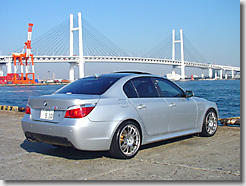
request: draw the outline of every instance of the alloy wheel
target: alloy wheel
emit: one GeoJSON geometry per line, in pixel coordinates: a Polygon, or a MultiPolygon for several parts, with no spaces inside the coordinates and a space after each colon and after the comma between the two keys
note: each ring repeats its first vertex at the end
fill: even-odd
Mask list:
{"type": "Polygon", "coordinates": [[[122,153],[126,156],[133,156],[138,151],[140,144],[140,134],[138,129],[135,125],[129,124],[130,125],[126,125],[121,131],[119,137],[119,146],[122,153]]]}
{"type": "Polygon", "coordinates": [[[214,134],[217,128],[217,118],[216,114],[212,111],[207,114],[205,122],[206,122],[206,131],[209,132],[207,133],[211,135],[214,134]]]}

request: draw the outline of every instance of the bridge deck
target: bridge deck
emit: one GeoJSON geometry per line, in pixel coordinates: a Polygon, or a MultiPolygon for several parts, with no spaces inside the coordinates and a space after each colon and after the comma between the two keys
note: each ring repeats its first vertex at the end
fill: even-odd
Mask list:
{"type": "MultiPolygon", "coordinates": [[[[163,59],[153,58],[133,57],[132,57],[110,56],[84,56],[84,62],[115,62],[115,63],[119,62],[124,63],[139,63],[158,64],[180,66],[182,62],[178,60],[163,59]]],[[[34,56],[34,62],[37,63],[79,63],[79,56],[34,56]]],[[[236,67],[224,65],[219,65],[203,63],[184,61],[185,66],[187,67],[202,68],[206,69],[225,70],[239,72],[240,72],[240,67],[236,67]]],[[[5,64],[9,62],[9,61],[12,62],[11,56],[0,56],[0,64],[5,64]]]]}

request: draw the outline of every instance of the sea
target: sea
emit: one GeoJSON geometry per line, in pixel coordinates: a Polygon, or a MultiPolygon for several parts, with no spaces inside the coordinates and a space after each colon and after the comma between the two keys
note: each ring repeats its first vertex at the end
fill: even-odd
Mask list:
{"type": "MultiPolygon", "coordinates": [[[[219,118],[240,117],[240,80],[196,80],[194,81],[178,81],[174,82],[186,90],[191,90],[194,92],[195,96],[199,97],[204,98],[210,101],[216,102],[219,110],[219,118]]],[[[42,86],[0,86],[0,105],[16,106],[21,107],[25,107],[30,96],[35,96],[51,94],[65,85],[44,85],[42,86]]]]}

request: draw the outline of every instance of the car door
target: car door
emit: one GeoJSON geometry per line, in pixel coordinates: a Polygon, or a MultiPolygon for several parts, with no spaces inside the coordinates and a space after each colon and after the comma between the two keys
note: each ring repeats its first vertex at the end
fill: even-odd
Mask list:
{"type": "Polygon", "coordinates": [[[168,105],[170,113],[170,122],[169,131],[172,132],[186,130],[192,129],[196,127],[197,115],[197,107],[196,102],[192,99],[194,98],[186,98],[185,95],[184,91],[177,86],[177,85],[170,81],[166,79],[162,78],[154,78],[159,91],[161,96],[165,100],[168,105]]]}
{"type": "Polygon", "coordinates": [[[124,87],[124,90],[130,101],[132,102],[141,118],[144,125],[146,131],[148,135],[156,135],[166,133],[168,132],[169,118],[169,111],[168,104],[160,97],[156,88],[154,85],[152,80],[148,77],[138,77],[140,78],[135,78],[127,82],[124,87]]]}

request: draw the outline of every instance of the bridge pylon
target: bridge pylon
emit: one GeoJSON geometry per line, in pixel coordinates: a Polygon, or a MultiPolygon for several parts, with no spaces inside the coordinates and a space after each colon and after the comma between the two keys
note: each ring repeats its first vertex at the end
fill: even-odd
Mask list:
{"type": "MultiPolygon", "coordinates": [[[[74,28],[73,25],[73,14],[70,14],[70,56],[73,56],[73,33],[74,31],[78,31],[79,33],[79,78],[83,78],[84,76],[84,63],[83,48],[83,44],[82,29],[82,25],[81,12],[78,12],[78,27],[74,28]]],[[[70,63],[69,78],[70,81],[74,81],[74,68],[76,63],[70,63]]]]}
{"type": "MultiPolygon", "coordinates": [[[[181,48],[180,54],[181,52],[181,79],[185,79],[185,71],[184,56],[184,47],[183,36],[183,32],[181,28],[180,31],[180,40],[176,40],[175,37],[175,31],[173,28],[172,35],[172,59],[174,62],[175,58],[175,45],[176,43],[180,43],[181,45],[180,49],[181,48]]],[[[176,67],[175,65],[173,68],[173,73],[174,71],[174,70],[176,67]]]]}

